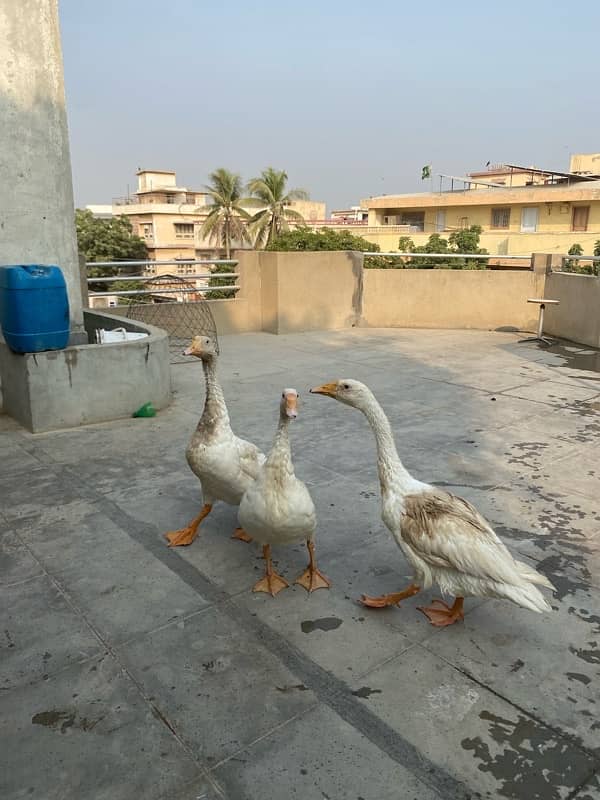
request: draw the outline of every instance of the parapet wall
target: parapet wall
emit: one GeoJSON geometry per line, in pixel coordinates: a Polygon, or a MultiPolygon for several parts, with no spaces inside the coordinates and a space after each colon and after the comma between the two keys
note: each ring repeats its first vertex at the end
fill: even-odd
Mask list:
{"type": "Polygon", "coordinates": [[[236,256],[239,260],[240,290],[235,300],[209,300],[220,334],[263,330],[277,334],[316,330],[332,330],[355,326],[386,327],[460,328],[493,329],[505,326],[531,331],[536,328],[537,307],[527,303],[527,298],[544,294],[545,270],[468,270],[362,269],[362,254],[350,252],[249,252],[241,252],[236,256]]]}
{"type": "Polygon", "coordinates": [[[528,297],[536,297],[543,288],[544,278],[531,271],[453,270],[442,269],[430,270],[403,269],[371,270],[364,271],[364,285],[363,324],[374,327],[496,329],[502,327],[513,327],[523,330],[533,330],[536,324],[538,308],[526,302],[528,297]]]}

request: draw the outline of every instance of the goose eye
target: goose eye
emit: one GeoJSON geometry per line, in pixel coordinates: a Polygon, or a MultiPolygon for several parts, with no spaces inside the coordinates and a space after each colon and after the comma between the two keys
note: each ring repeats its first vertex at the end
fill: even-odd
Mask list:
{"type": "Polygon", "coordinates": [[[282,393],[282,398],[285,398],[285,393],[282,393]]]}
{"type": "Polygon", "coordinates": [[[350,388],[349,384],[345,383],[344,385],[343,383],[343,387],[344,389],[348,389],[350,388]]]}

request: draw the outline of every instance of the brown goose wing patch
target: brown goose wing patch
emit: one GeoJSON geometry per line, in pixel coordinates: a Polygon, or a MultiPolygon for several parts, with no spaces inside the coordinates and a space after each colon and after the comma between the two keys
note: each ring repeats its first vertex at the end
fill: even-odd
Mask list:
{"type": "Polygon", "coordinates": [[[405,511],[401,519],[401,535],[408,545],[425,561],[434,568],[448,568],[496,581],[513,581],[517,574],[516,565],[510,553],[485,520],[471,504],[462,498],[441,491],[420,493],[407,496],[404,500],[405,511]]]}

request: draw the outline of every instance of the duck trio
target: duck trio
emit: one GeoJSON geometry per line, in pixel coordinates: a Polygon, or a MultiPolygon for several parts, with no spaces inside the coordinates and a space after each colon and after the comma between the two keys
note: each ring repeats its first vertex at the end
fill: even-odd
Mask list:
{"type": "MultiPolygon", "coordinates": [[[[377,597],[363,595],[360,602],[371,609],[392,606],[436,583],[443,593],[455,598],[452,605],[435,599],[430,606],[419,608],[435,627],[447,626],[463,618],[463,598],[473,596],[506,599],[538,613],[552,609],[537,586],[555,589],[548,579],[523,562],[516,561],[482,515],[466,500],[411,477],[398,456],[390,423],[370,389],[358,380],[344,379],[314,387],[310,392],[327,396],[361,411],[366,416],[376,440],[378,470],[382,502],[382,519],[414,570],[414,582],[402,590],[377,597]]],[[[209,514],[216,499],[239,507],[240,526],[232,536],[245,541],[257,540],[263,547],[266,574],[254,585],[254,591],[275,595],[289,584],[272,569],[271,545],[307,543],[309,566],[296,582],[311,592],[319,588],[329,588],[330,582],[316,567],[314,544],[317,513],[307,488],[294,474],[288,428],[298,413],[298,392],[290,387],[282,390],[277,431],[267,458],[254,445],[236,436],[232,431],[225,401],[216,373],[217,351],[210,337],[196,336],[185,353],[202,359],[206,383],[206,398],[203,414],[186,450],[188,465],[200,480],[204,504],[198,516],[183,529],[165,534],[170,546],[190,545],[197,536],[201,521],[209,514]]]]}

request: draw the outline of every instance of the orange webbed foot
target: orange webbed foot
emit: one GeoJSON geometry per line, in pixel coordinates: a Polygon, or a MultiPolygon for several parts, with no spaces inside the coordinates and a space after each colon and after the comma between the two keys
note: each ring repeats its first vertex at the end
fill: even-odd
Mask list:
{"type": "Polygon", "coordinates": [[[197,535],[197,530],[195,530],[190,527],[186,527],[177,531],[167,532],[165,536],[169,543],[168,547],[183,546],[187,546],[193,543],[197,535]]]}
{"type": "Polygon", "coordinates": [[[212,503],[205,503],[200,512],[192,521],[188,526],[179,530],[166,533],[165,536],[169,543],[168,547],[179,546],[187,546],[193,543],[199,532],[199,527],[201,522],[210,512],[212,508],[212,503]]]}
{"type": "Polygon", "coordinates": [[[460,620],[464,620],[463,602],[463,598],[457,598],[451,607],[444,601],[440,599],[433,600],[431,607],[418,607],[418,610],[422,612],[429,620],[432,625],[436,627],[444,627],[455,623],[460,620]]]}
{"type": "Polygon", "coordinates": [[[248,543],[250,543],[254,540],[246,532],[243,528],[239,527],[234,530],[234,532],[230,538],[238,540],[248,543]]]}
{"type": "Polygon", "coordinates": [[[263,592],[271,594],[273,597],[281,591],[289,586],[288,582],[283,577],[272,571],[271,574],[267,574],[256,583],[253,588],[253,592],[263,592]]]}
{"type": "Polygon", "coordinates": [[[296,579],[295,584],[301,585],[310,593],[320,588],[330,588],[331,584],[328,578],[317,569],[312,569],[310,566],[296,579]]]}
{"type": "Polygon", "coordinates": [[[420,587],[412,583],[409,587],[399,592],[386,594],[381,596],[374,597],[363,594],[360,599],[360,603],[365,606],[371,608],[384,608],[392,606],[398,606],[401,601],[415,595],[420,591],[420,587]]]}

